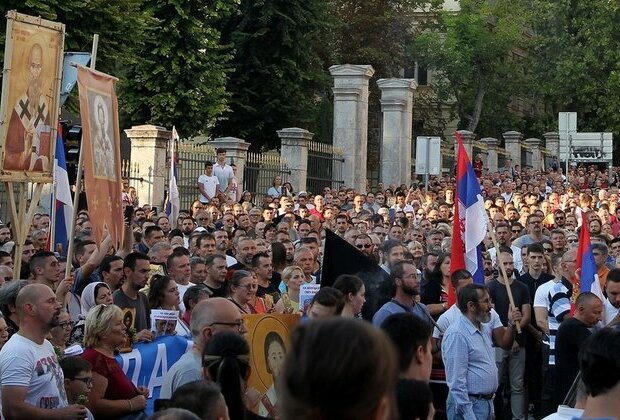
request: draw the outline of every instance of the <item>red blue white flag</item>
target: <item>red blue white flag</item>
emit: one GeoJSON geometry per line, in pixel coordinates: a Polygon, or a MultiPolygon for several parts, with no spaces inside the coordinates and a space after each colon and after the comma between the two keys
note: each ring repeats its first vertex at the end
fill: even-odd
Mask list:
{"type": "Polygon", "coordinates": [[[594,258],[588,225],[585,212],[582,212],[581,216],[582,220],[578,245],[576,264],[576,272],[573,281],[573,286],[572,307],[574,312],[574,304],[579,294],[583,292],[592,292],[600,298],[604,303],[604,297],[599,278],[594,258]]]}
{"type": "MultiPolygon", "coordinates": [[[[484,275],[481,248],[481,244],[486,236],[488,219],[484,206],[484,202],[481,192],[479,181],[475,174],[470,160],[464,147],[460,134],[456,131],[455,136],[457,143],[457,168],[455,197],[457,198],[453,228],[453,236],[451,258],[451,272],[465,268],[471,273],[475,283],[484,284],[484,275]]],[[[455,299],[454,292],[450,286],[449,303],[453,303],[455,299]]]]}
{"type": "Polygon", "coordinates": [[[62,137],[62,127],[59,125],[57,130],[55,156],[54,161],[54,203],[52,208],[53,214],[53,227],[51,241],[52,251],[60,250],[62,255],[66,255],[67,251],[71,225],[71,220],[73,213],[73,205],[68,177],[64,148],[62,137]]]}

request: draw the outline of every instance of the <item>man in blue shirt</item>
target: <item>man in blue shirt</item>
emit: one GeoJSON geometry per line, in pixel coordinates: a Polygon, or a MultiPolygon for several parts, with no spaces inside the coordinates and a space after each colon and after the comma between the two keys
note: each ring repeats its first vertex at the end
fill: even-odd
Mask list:
{"type": "Polygon", "coordinates": [[[417,270],[413,262],[409,260],[396,262],[392,267],[391,272],[390,279],[393,283],[395,294],[393,298],[382,306],[375,314],[372,321],[374,325],[380,327],[384,320],[391,314],[404,312],[411,313],[432,325],[432,320],[425,305],[416,301],[416,298],[419,294],[420,281],[418,277],[417,270]]]}
{"type": "MultiPolygon", "coordinates": [[[[493,398],[498,386],[498,375],[491,335],[486,329],[491,328],[489,324],[492,306],[488,290],[485,286],[477,284],[469,284],[460,291],[458,298],[458,304],[461,314],[453,324],[445,332],[442,343],[442,358],[445,366],[446,378],[449,389],[447,404],[448,419],[481,420],[493,418],[493,398]]],[[[511,321],[508,328],[514,328],[511,321]]]]}

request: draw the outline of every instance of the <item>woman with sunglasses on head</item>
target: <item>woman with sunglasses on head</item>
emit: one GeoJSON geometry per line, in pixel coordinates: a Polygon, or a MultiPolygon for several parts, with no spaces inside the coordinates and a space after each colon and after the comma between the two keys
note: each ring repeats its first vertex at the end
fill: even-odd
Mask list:
{"type": "Polygon", "coordinates": [[[250,362],[250,347],[244,338],[238,334],[227,332],[223,332],[213,336],[207,344],[203,353],[203,361],[204,377],[210,379],[221,387],[221,392],[227,404],[230,420],[266,419],[249,411],[247,407],[253,407],[259,402],[255,391],[247,389],[247,381],[251,373],[250,362]]]}
{"type": "Polygon", "coordinates": [[[146,418],[144,412],[149,394],[148,388],[135,386],[123,372],[121,367],[115,358],[115,351],[125,343],[127,331],[123,321],[123,312],[117,305],[97,305],[88,312],[85,323],[84,352],[81,357],[92,364],[93,385],[87,406],[96,418],[137,419],[146,418]]]}
{"type": "Polygon", "coordinates": [[[282,272],[282,280],[286,287],[286,290],[278,301],[275,306],[275,312],[280,313],[291,313],[296,314],[300,313],[299,306],[299,297],[301,285],[305,283],[305,277],[303,271],[300,266],[293,265],[285,268],[282,272]]]}

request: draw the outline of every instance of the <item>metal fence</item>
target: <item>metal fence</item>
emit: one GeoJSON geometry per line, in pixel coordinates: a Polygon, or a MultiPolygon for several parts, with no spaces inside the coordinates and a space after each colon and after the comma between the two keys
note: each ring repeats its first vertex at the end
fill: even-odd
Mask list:
{"type": "Polygon", "coordinates": [[[321,194],[324,187],[328,186],[337,189],[344,184],[342,173],[344,159],[341,151],[329,144],[320,143],[311,141],[308,145],[307,190],[315,194],[321,194]]]}
{"type": "MultiPolygon", "coordinates": [[[[192,202],[200,196],[197,187],[197,178],[204,173],[204,166],[206,161],[216,162],[216,156],[215,149],[211,146],[207,144],[199,144],[179,142],[177,150],[177,184],[179,191],[181,205],[181,209],[189,209],[192,202]]],[[[167,178],[169,175],[169,168],[167,171],[167,178]]],[[[168,158],[167,169],[170,163],[168,158]]]]}
{"type": "Polygon", "coordinates": [[[285,162],[282,161],[281,156],[277,151],[269,151],[264,153],[260,153],[248,152],[244,173],[244,181],[243,190],[252,192],[255,205],[261,205],[268,189],[272,186],[274,177],[280,175],[285,183],[290,172],[285,162]]]}

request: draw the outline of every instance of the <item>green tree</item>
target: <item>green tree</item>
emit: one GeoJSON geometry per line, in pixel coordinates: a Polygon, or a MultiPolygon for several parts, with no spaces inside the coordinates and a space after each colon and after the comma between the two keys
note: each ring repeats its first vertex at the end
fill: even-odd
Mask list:
{"type": "Polygon", "coordinates": [[[530,26],[530,11],[520,0],[510,2],[479,0],[460,0],[460,12],[440,12],[436,21],[429,21],[425,32],[420,35],[412,45],[411,54],[422,64],[433,70],[433,89],[439,101],[453,106],[453,111],[462,127],[474,132],[478,128],[484,129],[486,135],[497,134],[508,127],[513,128],[518,121],[516,116],[508,111],[512,100],[522,94],[525,62],[521,57],[521,52],[527,49],[531,35],[527,30],[530,26]]]}
{"type": "Polygon", "coordinates": [[[134,59],[133,65],[128,68],[127,77],[128,81],[127,90],[126,110],[134,123],[150,123],[167,127],[175,126],[182,137],[206,134],[226,108],[226,75],[229,56],[220,47],[220,34],[214,25],[227,16],[235,7],[236,0],[189,1],[185,0],[149,0],[144,3],[143,11],[158,22],[150,28],[144,41],[144,47],[134,59]]]}
{"type": "Polygon", "coordinates": [[[620,3],[615,1],[601,2],[592,2],[584,0],[539,0],[534,3],[537,19],[534,27],[535,33],[533,53],[529,65],[533,91],[540,98],[538,118],[531,123],[536,127],[543,129],[557,129],[558,112],[569,111],[578,113],[578,131],[608,131],[620,136],[620,98],[616,94],[620,89],[620,50],[616,47],[620,42],[620,33],[617,29],[620,18],[620,3]]]}
{"type": "Polygon", "coordinates": [[[240,137],[251,143],[254,150],[272,147],[278,144],[276,131],[285,127],[296,126],[312,129],[320,99],[317,95],[326,84],[325,64],[320,59],[316,49],[320,31],[324,29],[326,20],[324,2],[320,0],[242,0],[236,13],[222,24],[222,43],[229,46],[234,56],[230,63],[233,70],[229,76],[226,88],[230,95],[229,109],[214,127],[214,135],[240,137]]]}
{"type": "MultiPolygon", "coordinates": [[[[120,78],[119,89],[119,100],[124,99],[123,88],[128,85],[127,79],[123,77],[122,70],[135,60],[136,53],[141,49],[145,28],[152,23],[149,15],[143,13],[140,9],[141,1],[121,1],[93,0],[86,2],[79,0],[50,0],[44,1],[26,0],[6,0],[0,4],[0,11],[4,17],[9,10],[15,10],[19,12],[66,24],[65,51],[78,51],[91,52],[93,34],[99,34],[99,40],[96,66],[98,70],[108,73],[120,78]]],[[[4,45],[6,30],[6,19],[0,19],[0,45],[4,45]]],[[[70,108],[77,110],[77,89],[75,89],[68,104],[70,108]]],[[[4,48],[0,48],[0,62],[4,57],[4,48]]]]}

